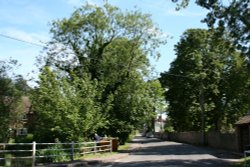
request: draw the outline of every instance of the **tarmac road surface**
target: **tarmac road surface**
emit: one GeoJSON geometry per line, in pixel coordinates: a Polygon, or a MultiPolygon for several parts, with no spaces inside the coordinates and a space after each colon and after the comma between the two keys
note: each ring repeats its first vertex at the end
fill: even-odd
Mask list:
{"type": "Polygon", "coordinates": [[[128,155],[118,159],[113,159],[112,162],[106,162],[97,166],[110,167],[227,167],[231,166],[233,162],[238,161],[239,157],[231,153],[221,150],[217,150],[205,147],[198,147],[191,145],[173,142],[167,141],[163,141],[153,138],[145,138],[137,136],[132,143],[134,150],[128,154],[128,155]]]}

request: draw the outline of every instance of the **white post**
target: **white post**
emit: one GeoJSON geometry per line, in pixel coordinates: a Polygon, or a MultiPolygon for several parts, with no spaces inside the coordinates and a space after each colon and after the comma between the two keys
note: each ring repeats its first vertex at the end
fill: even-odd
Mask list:
{"type": "Polygon", "coordinates": [[[36,143],[37,142],[33,141],[32,150],[32,167],[35,167],[36,153],[36,143]]]}

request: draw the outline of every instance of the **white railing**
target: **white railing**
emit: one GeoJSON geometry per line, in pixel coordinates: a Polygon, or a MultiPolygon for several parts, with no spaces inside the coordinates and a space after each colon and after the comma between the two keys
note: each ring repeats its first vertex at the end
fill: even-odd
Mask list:
{"type": "Polygon", "coordinates": [[[67,143],[35,143],[37,142],[29,143],[10,143],[12,144],[4,143],[0,143],[0,166],[3,164],[9,166],[7,165],[11,163],[11,161],[28,159],[32,167],[34,167],[37,161],[43,159],[43,163],[44,162],[48,159],[58,158],[65,157],[72,161],[74,160],[74,158],[78,156],[78,157],[93,153],[94,154],[100,152],[112,152],[112,140],[106,140],[104,141],[95,142],[91,142],[73,143],[75,142],[67,143]]]}

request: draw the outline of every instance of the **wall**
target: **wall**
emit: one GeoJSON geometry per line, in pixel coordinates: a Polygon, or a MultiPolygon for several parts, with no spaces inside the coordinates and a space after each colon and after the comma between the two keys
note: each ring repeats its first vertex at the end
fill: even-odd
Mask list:
{"type": "Polygon", "coordinates": [[[191,144],[202,144],[202,134],[199,132],[182,132],[178,133],[169,133],[169,140],[180,142],[191,144]]]}
{"type": "Polygon", "coordinates": [[[237,137],[235,133],[230,133],[222,134],[219,132],[209,132],[207,135],[207,141],[209,146],[217,148],[225,149],[233,151],[238,151],[238,148],[237,137]]]}
{"type": "MultiPolygon", "coordinates": [[[[224,149],[232,151],[238,152],[238,148],[237,137],[236,133],[231,133],[223,134],[219,132],[208,132],[206,135],[206,141],[208,146],[220,149],[224,149]]],[[[201,145],[202,143],[202,136],[201,132],[180,132],[178,133],[173,133],[161,134],[157,133],[156,136],[156,137],[167,140],[185,143],[192,144],[201,145]]]]}

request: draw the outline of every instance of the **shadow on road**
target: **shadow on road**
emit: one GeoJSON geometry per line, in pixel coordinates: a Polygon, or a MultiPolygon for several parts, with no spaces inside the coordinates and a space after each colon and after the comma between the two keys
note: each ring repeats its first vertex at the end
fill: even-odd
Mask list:
{"type": "Polygon", "coordinates": [[[120,161],[113,162],[113,167],[156,167],[183,167],[181,166],[190,167],[228,167],[232,165],[232,159],[239,159],[240,157],[224,150],[219,150],[211,148],[205,147],[196,146],[187,144],[179,143],[168,141],[163,141],[158,139],[152,138],[145,138],[138,135],[131,143],[140,147],[127,152],[130,156],[120,161]]]}
{"type": "Polygon", "coordinates": [[[147,147],[143,147],[136,151],[130,153],[134,155],[188,155],[198,155],[196,156],[207,154],[214,156],[218,158],[227,159],[236,159],[241,157],[239,156],[234,154],[226,151],[224,150],[217,150],[212,148],[195,146],[192,145],[179,143],[162,141],[157,141],[157,145],[147,147]]]}
{"type": "MultiPolygon", "coordinates": [[[[134,141],[127,142],[130,144],[139,144],[137,145],[142,144],[157,143],[163,142],[162,140],[154,138],[148,138],[140,136],[135,136],[133,140],[134,141]]],[[[137,150],[139,149],[137,148],[133,149],[127,150],[118,150],[118,153],[131,153],[136,151],[137,150]]]]}
{"type": "Polygon", "coordinates": [[[211,160],[211,159],[192,161],[194,160],[181,160],[175,159],[177,160],[172,160],[154,161],[137,161],[122,163],[117,162],[112,165],[115,167],[153,167],[229,167],[230,165],[229,163],[225,163],[225,162],[217,160],[211,160]]]}

